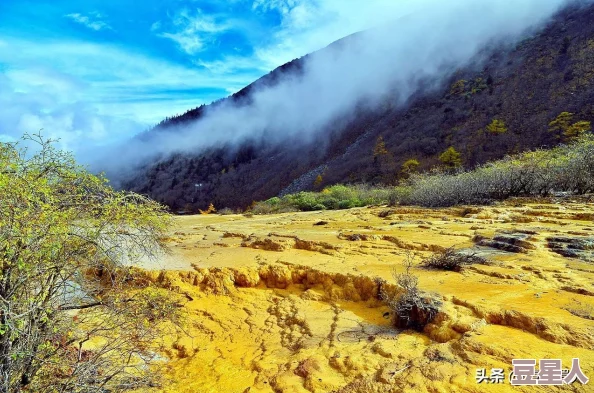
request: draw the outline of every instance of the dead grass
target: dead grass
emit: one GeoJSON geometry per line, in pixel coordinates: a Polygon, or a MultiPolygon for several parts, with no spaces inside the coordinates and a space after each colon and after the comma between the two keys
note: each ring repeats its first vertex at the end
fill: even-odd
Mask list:
{"type": "Polygon", "coordinates": [[[594,320],[594,306],[587,304],[581,302],[575,299],[571,303],[567,305],[564,309],[571,313],[573,315],[581,318],[590,320],[594,320]]]}
{"type": "Polygon", "coordinates": [[[422,266],[426,268],[433,269],[460,272],[464,267],[476,264],[488,265],[489,263],[486,259],[473,253],[471,254],[459,252],[452,247],[442,251],[438,251],[431,256],[423,260],[422,266]]]}

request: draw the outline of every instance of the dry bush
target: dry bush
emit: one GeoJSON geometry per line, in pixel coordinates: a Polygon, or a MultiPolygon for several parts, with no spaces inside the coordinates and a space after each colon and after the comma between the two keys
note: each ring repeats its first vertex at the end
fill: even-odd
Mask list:
{"type": "Polygon", "coordinates": [[[448,249],[434,253],[433,255],[423,260],[422,265],[427,268],[440,270],[453,271],[457,272],[461,271],[463,267],[474,264],[489,264],[486,259],[475,254],[468,254],[457,251],[452,247],[448,248],[448,249]]]}
{"type": "Polygon", "coordinates": [[[237,214],[237,212],[232,209],[228,208],[224,208],[219,210],[216,212],[220,215],[230,215],[237,214]]]}
{"type": "Polygon", "coordinates": [[[441,306],[441,302],[434,296],[420,291],[418,287],[418,277],[414,275],[411,271],[414,265],[414,257],[411,252],[407,252],[405,262],[405,273],[399,273],[393,270],[393,276],[401,292],[397,294],[389,294],[382,290],[381,296],[393,312],[395,326],[404,329],[411,329],[421,331],[435,318],[441,306]]]}
{"type": "Polygon", "coordinates": [[[465,204],[483,204],[518,196],[547,196],[554,192],[566,192],[579,195],[594,192],[594,136],[585,135],[576,141],[548,150],[539,150],[515,155],[480,166],[474,170],[455,174],[441,173],[415,175],[408,179],[409,192],[400,199],[400,203],[434,207],[444,207],[465,204]]]}
{"type": "Polygon", "coordinates": [[[385,209],[387,210],[382,210],[378,215],[379,218],[386,218],[396,213],[396,211],[392,209],[385,209]]]}

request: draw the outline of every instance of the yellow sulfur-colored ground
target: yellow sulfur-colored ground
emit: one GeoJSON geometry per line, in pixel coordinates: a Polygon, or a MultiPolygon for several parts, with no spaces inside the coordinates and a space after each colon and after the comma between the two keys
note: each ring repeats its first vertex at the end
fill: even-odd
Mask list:
{"type": "Polygon", "coordinates": [[[154,277],[187,297],[185,334],[164,338],[165,378],[160,392],[293,392],[540,392],[557,391],[594,392],[594,207],[584,203],[543,204],[515,201],[497,206],[442,209],[386,207],[263,216],[189,216],[177,218],[175,232],[170,238],[171,255],[157,263],[147,263],[146,268],[168,271],[154,277]],[[443,302],[443,312],[421,333],[393,329],[389,308],[378,298],[379,285],[395,290],[392,268],[401,273],[407,251],[415,252],[417,262],[436,251],[453,246],[478,252],[494,264],[469,266],[459,273],[413,268],[423,291],[437,293],[443,302]],[[562,359],[564,368],[570,367],[572,358],[580,358],[582,371],[593,380],[587,385],[512,387],[508,381],[502,384],[476,384],[477,369],[503,368],[508,377],[513,359],[562,359]],[[512,243],[519,248],[503,250],[512,243]]]}

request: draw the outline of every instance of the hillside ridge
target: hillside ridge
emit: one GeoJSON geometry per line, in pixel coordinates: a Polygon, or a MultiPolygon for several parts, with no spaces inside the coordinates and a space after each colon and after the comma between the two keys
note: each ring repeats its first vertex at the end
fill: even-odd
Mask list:
{"type": "MultiPolygon", "coordinates": [[[[436,89],[419,89],[404,107],[396,105],[389,98],[374,110],[354,108],[352,120],[339,119],[315,141],[306,141],[295,138],[278,143],[261,140],[248,140],[240,146],[220,146],[192,154],[175,154],[142,170],[139,174],[123,183],[124,187],[150,196],[176,210],[183,209],[191,211],[213,204],[218,207],[244,208],[256,200],[263,200],[282,193],[319,188],[341,182],[396,183],[402,164],[411,157],[419,161],[421,171],[440,164],[439,155],[451,146],[461,153],[464,166],[470,167],[520,151],[558,144],[563,141],[548,125],[562,112],[573,113],[572,121],[594,121],[594,6],[583,7],[574,5],[557,14],[553,20],[539,32],[511,47],[501,45],[485,49],[476,62],[454,72],[436,89]],[[383,140],[387,154],[373,155],[379,137],[383,140]],[[314,183],[319,174],[323,181],[314,183]]],[[[303,71],[305,56],[282,66],[227,99],[240,103],[249,102],[251,91],[259,86],[275,83],[285,75],[297,75],[303,71]]],[[[186,124],[200,118],[210,107],[201,106],[164,122],[151,132],[160,132],[174,125],[186,124]]]]}

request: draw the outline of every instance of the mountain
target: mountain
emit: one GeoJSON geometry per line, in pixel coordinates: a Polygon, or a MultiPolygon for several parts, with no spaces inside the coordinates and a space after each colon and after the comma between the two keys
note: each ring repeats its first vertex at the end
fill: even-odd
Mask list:
{"type": "MultiPolygon", "coordinates": [[[[419,170],[427,170],[439,164],[442,152],[451,147],[459,152],[464,166],[469,167],[519,151],[558,144],[563,140],[558,131],[552,131],[550,124],[563,112],[570,112],[569,122],[594,121],[594,6],[570,6],[559,13],[542,29],[513,46],[492,45],[484,49],[469,66],[449,72],[446,79],[423,81],[405,105],[395,105],[395,97],[389,95],[376,107],[360,106],[353,109],[349,117],[339,118],[312,140],[296,136],[282,140],[250,139],[238,144],[222,144],[194,153],[173,154],[145,167],[123,182],[123,187],[145,194],[168,205],[175,210],[205,208],[211,202],[217,207],[244,208],[255,200],[264,200],[279,194],[321,188],[325,185],[343,182],[397,183],[402,163],[413,158],[420,162],[419,170]]],[[[232,96],[210,105],[193,109],[182,115],[165,120],[152,130],[138,137],[149,140],[156,132],[175,139],[178,127],[198,121],[210,110],[230,102],[238,106],[249,105],[253,92],[263,86],[271,86],[288,77],[300,77],[309,55],[280,67],[232,96]]],[[[352,36],[331,45],[347,45],[352,36]]]]}

